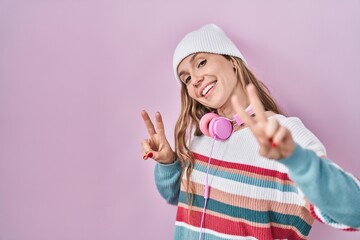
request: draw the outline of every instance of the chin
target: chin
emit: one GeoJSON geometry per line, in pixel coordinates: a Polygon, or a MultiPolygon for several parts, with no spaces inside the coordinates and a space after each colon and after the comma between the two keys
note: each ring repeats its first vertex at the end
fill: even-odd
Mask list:
{"type": "Polygon", "coordinates": [[[224,107],[224,103],[222,102],[215,102],[211,103],[203,104],[204,106],[214,109],[218,109],[222,107],[223,105],[224,107]]]}
{"type": "Polygon", "coordinates": [[[227,101],[225,100],[223,100],[227,97],[223,95],[212,95],[214,96],[209,96],[211,97],[205,100],[207,101],[200,102],[200,101],[198,102],[205,106],[210,108],[217,109],[218,109],[222,107],[226,104],[227,101]]]}

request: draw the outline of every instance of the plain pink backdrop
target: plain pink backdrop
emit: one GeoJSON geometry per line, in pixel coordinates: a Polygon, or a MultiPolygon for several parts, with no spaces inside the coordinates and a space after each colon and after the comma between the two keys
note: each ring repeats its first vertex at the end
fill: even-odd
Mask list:
{"type": "MultiPolygon", "coordinates": [[[[0,240],[94,240],[147,239],[166,240],[172,238],[176,208],[165,203],[156,190],[153,177],[154,161],[142,161],[140,141],[148,136],[139,112],[146,108],[152,116],[158,111],[162,112],[169,140],[173,145],[173,129],[179,110],[179,87],[172,74],[172,56],[174,48],[184,34],[207,23],[215,23],[222,27],[240,48],[254,72],[267,84],[288,115],[297,116],[321,139],[327,148],[329,157],[346,170],[360,177],[359,145],[360,131],[360,93],[360,2],[356,0],[334,1],[288,1],[230,0],[226,1],[200,0],[164,1],[76,0],[72,1],[36,0],[29,1],[11,0],[0,0],[0,240]]],[[[360,233],[344,232],[316,223],[308,239],[360,239],[360,233]]]]}

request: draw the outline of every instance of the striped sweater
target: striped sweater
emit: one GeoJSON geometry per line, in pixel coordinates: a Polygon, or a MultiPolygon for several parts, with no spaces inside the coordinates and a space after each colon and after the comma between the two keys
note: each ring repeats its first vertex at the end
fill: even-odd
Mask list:
{"type": "MultiPolygon", "coordinates": [[[[274,115],[281,123],[289,129],[296,143],[295,151],[289,158],[278,161],[266,159],[258,154],[259,147],[249,128],[245,128],[232,134],[230,138],[224,142],[215,142],[211,159],[208,178],[210,189],[209,197],[206,208],[202,239],[212,240],[229,239],[257,239],[261,240],[284,239],[306,239],[315,218],[334,227],[346,230],[354,230],[360,226],[360,181],[350,174],[345,172],[329,160],[324,158],[326,154],[324,146],[302,123],[298,118],[287,118],[281,115],[274,115]]],[[[190,178],[195,187],[194,201],[190,213],[186,197],[186,191],[184,184],[180,184],[181,166],[180,161],[167,165],[157,164],[155,168],[155,179],[159,192],[169,203],[178,205],[174,238],[184,240],[198,239],[204,203],[204,186],[208,160],[214,140],[206,136],[194,136],[189,146],[196,160],[193,172],[190,178]]]]}

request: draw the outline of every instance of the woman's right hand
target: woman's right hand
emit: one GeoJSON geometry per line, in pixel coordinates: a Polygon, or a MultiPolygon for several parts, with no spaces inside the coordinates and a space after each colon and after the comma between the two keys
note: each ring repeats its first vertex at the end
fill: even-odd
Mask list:
{"type": "Polygon", "coordinates": [[[168,164],[172,163],[176,160],[176,156],[165,136],[165,131],[161,115],[158,111],[155,116],[156,124],[156,131],[154,125],[151,120],[147,112],[144,109],[141,113],[143,119],[149,134],[149,138],[142,141],[143,160],[147,160],[149,157],[160,163],[164,164],[168,164]]]}

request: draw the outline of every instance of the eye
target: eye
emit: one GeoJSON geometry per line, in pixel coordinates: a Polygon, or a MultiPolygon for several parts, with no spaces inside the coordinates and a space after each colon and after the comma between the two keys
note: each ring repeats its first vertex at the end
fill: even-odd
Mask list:
{"type": "Polygon", "coordinates": [[[206,59],[202,60],[201,60],[197,67],[199,68],[205,65],[207,61],[206,59]]]}
{"type": "Polygon", "coordinates": [[[184,78],[184,82],[187,86],[189,84],[191,80],[191,76],[190,75],[184,78]]]}

